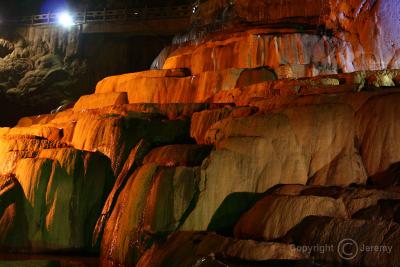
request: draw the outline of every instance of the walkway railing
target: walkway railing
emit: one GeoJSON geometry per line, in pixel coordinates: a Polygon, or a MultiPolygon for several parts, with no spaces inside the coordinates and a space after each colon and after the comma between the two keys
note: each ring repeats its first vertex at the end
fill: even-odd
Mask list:
{"type": "MultiPolygon", "coordinates": [[[[125,9],[109,10],[105,9],[97,11],[79,11],[71,12],[70,15],[73,19],[74,23],[79,24],[102,22],[125,21],[155,19],[183,18],[190,17],[193,11],[193,6],[183,5],[183,6],[148,8],[135,8],[125,9]]],[[[15,20],[11,20],[8,22],[24,25],[40,25],[57,24],[60,13],[47,13],[49,14],[44,14],[22,17],[15,20]]]]}

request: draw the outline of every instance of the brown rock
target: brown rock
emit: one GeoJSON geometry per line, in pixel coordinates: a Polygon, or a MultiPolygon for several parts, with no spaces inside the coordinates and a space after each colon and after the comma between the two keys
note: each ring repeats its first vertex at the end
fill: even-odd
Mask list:
{"type": "Polygon", "coordinates": [[[136,170],[134,174],[129,178],[121,192],[108,220],[105,227],[101,247],[101,254],[103,261],[109,264],[118,264],[131,265],[135,264],[147,248],[147,245],[152,244],[155,236],[160,233],[174,231],[181,223],[184,219],[194,197],[198,189],[198,169],[194,168],[181,167],[173,168],[161,168],[154,164],[147,164],[136,170]]]}
{"type": "Polygon", "coordinates": [[[265,240],[266,241],[275,240],[286,235],[288,231],[298,224],[305,218],[309,216],[324,216],[346,218],[347,214],[346,208],[342,202],[329,197],[305,196],[276,196],[272,195],[264,198],[256,203],[249,211],[244,214],[235,226],[235,237],[245,239],[265,240]]]}
{"type": "Polygon", "coordinates": [[[237,214],[243,207],[236,206],[240,199],[232,200],[237,193],[244,192],[262,193],[278,184],[348,185],[352,183],[365,183],[367,178],[359,155],[354,144],[355,131],[354,126],[354,113],[348,105],[314,105],[287,109],[277,114],[255,115],[243,118],[228,118],[214,124],[207,132],[207,138],[216,144],[216,148],[203,164],[203,170],[201,178],[199,200],[193,211],[185,222],[182,229],[187,230],[206,230],[217,221],[229,228],[230,219],[236,218],[237,214]]]}
{"type": "Polygon", "coordinates": [[[297,251],[290,245],[275,243],[258,242],[249,240],[238,240],[217,235],[212,233],[190,232],[177,232],[168,237],[167,241],[161,245],[155,245],[145,253],[136,266],[145,267],[167,266],[176,267],[196,266],[200,264],[210,264],[210,266],[226,266],[223,260],[232,259],[252,262],[274,260],[292,260],[307,259],[307,255],[297,251]]]}
{"type": "Polygon", "coordinates": [[[4,175],[0,177],[0,247],[3,251],[29,248],[28,231],[28,223],[25,211],[25,199],[23,191],[17,179],[12,175],[4,175]]]}
{"type": "MultiPolygon", "coordinates": [[[[269,23],[284,21],[286,22],[309,23],[309,24],[316,23],[316,18],[322,15],[321,10],[325,7],[324,2],[318,1],[312,1],[312,2],[304,0],[298,1],[283,1],[273,0],[267,3],[261,0],[256,0],[251,2],[240,0],[233,2],[226,0],[210,0],[199,3],[197,12],[192,18],[192,20],[201,25],[213,24],[217,22],[227,24],[238,21],[238,22],[269,23]],[[297,8],[300,6],[304,8],[297,8]]],[[[330,10],[324,10],[325,13],[330,10]]]]}
{"type": "Polygon", "coordinates": [[[208,156],[212,148],[211,146],[195,145],[170,145],[168,146],[160,147],[152,150],[144,159],[143,163],[145,164],[154,163],[158,165],[170,167],[183,166],[199,166],[202,162],[206,156],[208,156]]]}
{"type": "Polygon", "coordinates": [[[388,185],[398,183],[397,178],[397,164],[400,160],[400,148],[396,141],[397,132],[399,131],[397,115],[399,111],[399,106],[395,104],[400,98],[400,94],[393,94],[370,99],[356,115],[357,125],[357,137],[362,148],[361,153],[365,167],[373,183],[380,185],[388,185]]]}
{"type": "Polygon", "coordinates": [[[56,149],[44,150],[35,158],[27,158],[19,160],[16,166],[15,175],[24,193],[24,213],[27,219],[27,237],[30,243],[30,251],[49,251],[82,249],[90,249],[93,229],[97,218],[100,214],[104,196],[111,188],[113,178],[109,162],[105,157],[95,154],[79,151],[69,148],[64,149],[56,149]]]}
{"type": "Polygon", "coordinates": [[[398,256],[399,250],[399,242],[400,228],[397,223],[381,221],[352,220],[323,217],[308,217],[303,222],[293,229],[291,233],[288,235],[288,239],[293,241],[300,246],[326,245],[328,249],[321,253],[321,251],[312,251],[310,256],[317,260],[339,263],[346,263],[363,266],[395,266],[399,264],[399,260],[398,256]]]}

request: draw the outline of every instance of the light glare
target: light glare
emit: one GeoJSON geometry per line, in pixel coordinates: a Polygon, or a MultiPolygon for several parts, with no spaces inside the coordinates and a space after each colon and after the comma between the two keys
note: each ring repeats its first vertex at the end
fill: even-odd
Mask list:
{"type": "Polygon", "coordinates": [[[67,12],[63,12],[58,15],[58,23],[62,26],[66,28],[68,28],[74,25],[74,22],[72,16],[67,12]]]}

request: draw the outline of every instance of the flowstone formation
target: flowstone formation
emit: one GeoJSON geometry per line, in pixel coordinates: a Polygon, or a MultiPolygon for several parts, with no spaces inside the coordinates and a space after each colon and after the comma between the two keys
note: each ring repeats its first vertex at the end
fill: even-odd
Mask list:
{"type": "Polygon", "coordinates": [[[162,47],[169,43],[170,37],[138,36],[134,34],[126,33],[115,34],[109,33],[98,33],[86,34],[82,32],[80,24],[67,29],[58,25],[30,26],[3,25],[0,30],[0,111],[3,115],[0,119],[1,125],[14,125],[20,117],[59,111],[72,106],[79,97],[86,94],[92,93],[97,81],[109,75],[123,73],[131,69],[140,70],[147,69],[151,61],[162,47]]]}
{"type": "MultiPolygon", "coordinates": [[[[40,28],[30,27],[15,29],[6,29],[3,25],[0,40],[0,49],[3,53],[0,56],[0,100],[2,104],[6,103],[10,105],[16,105],[12,109],[21,114],[37,114],[40,112],[49,111],[62,105],[71,103],[75,99],[80,96],[80,91],[84,91],[85,88],[78,83],[87,72],[86,63],[84,59],[78,57],[78,44],[79,32],[75,31],[68,32],[64,29],[56,28],[40,28]]],[[[8,109],[8,115],[2,117],[2,123],[12,122],[12,114],[8,109]],[[9,121],[4,117],[10,117],[9,121]]],[[[88,94],[91,91],[86,88],[88,94]]]]}
{"type": "Polygon", "coordinates": [[[400,8],[382,1],[348,1],[336,2],[302,1],[301,9],[291,1],[209,1],[200,4],[194,17],[194,29],[160,54],[153,65],[159,69],[108,77],[98,83],[94,94],[83,96],[69,109],[52,114],[21,118],[16,127],[0,129],[0,247],[3,252],[99,252],[102,266],[178,267],[201,266],[349,266],[396,266],[400,264],[400,190],[399,185],[400,137],[400,71],[396,69],[398,44],[389,42],[399,31],[391,33],[393,21],[380,15],[384,10],[400,8]],[[367,43],[358,28],[371,22],[378,29],[367,43]],[[366,51],[382,51],[373,62],[366,51]],[[272,7],[280,7],[279,12],[271,12],[272,7]]]}

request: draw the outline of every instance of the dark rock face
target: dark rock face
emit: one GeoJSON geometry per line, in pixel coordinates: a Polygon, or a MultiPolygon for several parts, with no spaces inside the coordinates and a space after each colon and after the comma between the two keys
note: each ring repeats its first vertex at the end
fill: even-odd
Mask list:
{"type": "Polygon", "coordinates": [[[132,70],[143,70],[149,68],[151,61],[168,41],[169,37],[152,37],[108,34],[94,34],[82,35],[78,28],[67,30],[57,27],[29,27],[20,29],[15,33],[3,36],[0,40],[0,51],[3,55],[0,59],[0,100],[2,104],[2,113],[6,113],[0,120],[1,125],[13,125],[19,117],[24,116],[43,113],[48,113],[52,110],[75,101],[82,95],[91,93],[96,81],[108,75],[122,73],[132,70]]]}

